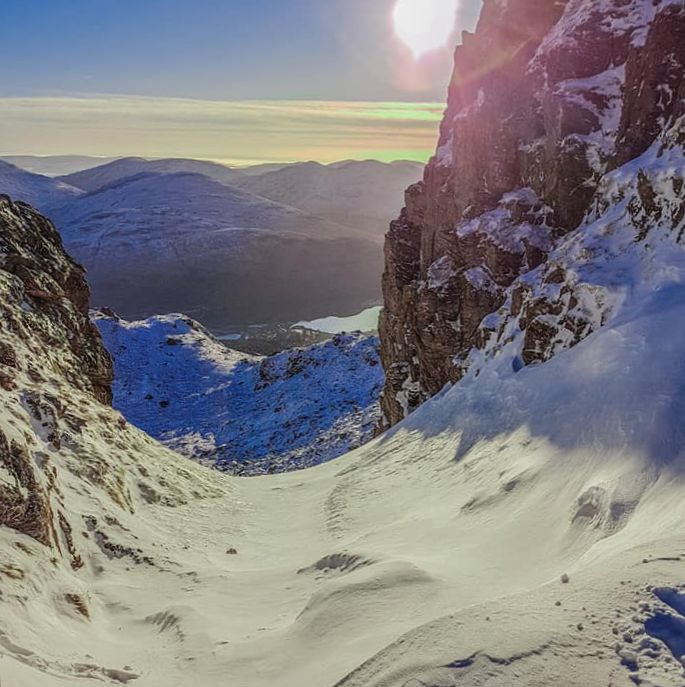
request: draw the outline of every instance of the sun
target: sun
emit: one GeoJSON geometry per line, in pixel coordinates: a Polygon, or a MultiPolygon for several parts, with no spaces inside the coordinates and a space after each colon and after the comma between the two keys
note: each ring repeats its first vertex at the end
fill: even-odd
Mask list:
{"type": "Polygon", "coordinates": [[[454,30],[458,0],[397,0],[393,13],[394,28],[397,37],[409,47],[417,59],[425,53],[444,47],[454,30]]]}

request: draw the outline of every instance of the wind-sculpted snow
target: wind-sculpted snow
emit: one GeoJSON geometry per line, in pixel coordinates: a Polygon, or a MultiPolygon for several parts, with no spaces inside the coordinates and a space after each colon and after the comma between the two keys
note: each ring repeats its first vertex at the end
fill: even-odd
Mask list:
{"type": "Polygon", "coordinates": [[[370,440],[379,417],[378,398],[383,381],[376,338],[357,335],[337,335],[329,342],[307,348],[290,350],[268,358],[248,357],[228,349],[192,320],[179,316],[156,317],[142,322],[128,322],[98,314],[95,320],[115,361],[114,404],[128,420],[174,449],[192,458],[212,461],[218,468],[242,474],[256,474],[299,469],[330,460],[370,440]]]}

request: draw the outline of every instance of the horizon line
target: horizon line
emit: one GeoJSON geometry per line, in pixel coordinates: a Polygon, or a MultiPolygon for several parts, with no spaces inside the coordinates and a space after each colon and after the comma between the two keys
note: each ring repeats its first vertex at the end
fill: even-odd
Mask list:
{"type": "Polygon", "coordinates": [[[426,162],[434,152],[445,107],[443,103],[412,101],[279,100],[210,100],[147,96],[122,96],[118,95],[77,97],[73,96],[22,96],[0,97],[0,138],[13,142],[12,149],[25,151],[14,155],[80,155],[105,158],[138,156],[152,158],[186,158],[256,163],[318,161],[325,164],[346,160],[371,159],[386,162],[401,160],[426,162]]]}

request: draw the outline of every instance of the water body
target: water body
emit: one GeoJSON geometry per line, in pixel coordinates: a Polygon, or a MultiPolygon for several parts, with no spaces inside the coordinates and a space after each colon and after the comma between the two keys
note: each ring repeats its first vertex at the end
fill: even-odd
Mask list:
{"type": "Polygon", "coordinates": [[[355,315],[347,317],[343,317],[331,316],[310,321],[301,321],[292,326],[295,327],[302,327],[331,334],[346,332],[360,331],[365,332],[373,332],[377,331],[379,318],[382,306],[375,306],[366,309],[355,315]]]}

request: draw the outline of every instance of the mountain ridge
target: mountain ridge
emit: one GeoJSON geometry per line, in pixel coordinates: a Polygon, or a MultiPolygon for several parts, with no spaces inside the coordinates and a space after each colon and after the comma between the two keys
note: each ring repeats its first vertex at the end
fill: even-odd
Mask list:
{"type": "Polygon", "coordinates": [[[333,459],[367,442],[379,417],[377,403],[383,379],[376,339],[358,334],[338,335],[325,343],[293,349],[267,357],[251,356],[231,350],[196,322],[181,315],[158,316],[145,321],[127,322],[117,317],[96,312],[94,320],[115,363],[114,405],[128,420],[177,452],[225,471],[243,475],[270,474],[309,467],[333,459]]]}
{"type": "Polygon", "coordinates": [[[171,174],[144,174],[112,181],[106,188],[80,196],[76,201],[54,207],[48,212],[63,232],[67,248],[88,268],[95,304],[110,307],[132,320],[162,312],[184,311],[215,330],[226,329],[238,323],[258,323],[299,319],[313,312],[322,315],[341,310],[355,311],[358,306],[378,298],[377,272],[381,258],[381,245],[350,229],[220,183],[204,175],[182,172],[171,174]]]}

